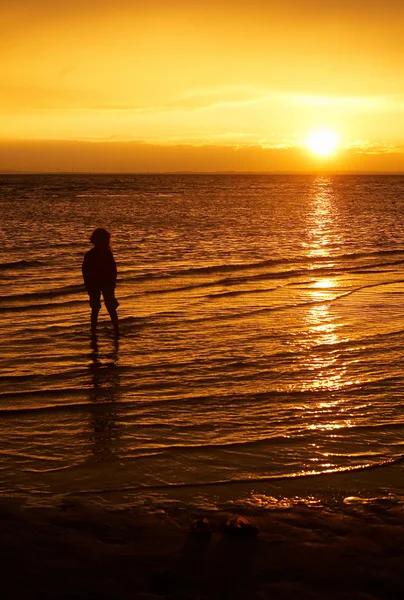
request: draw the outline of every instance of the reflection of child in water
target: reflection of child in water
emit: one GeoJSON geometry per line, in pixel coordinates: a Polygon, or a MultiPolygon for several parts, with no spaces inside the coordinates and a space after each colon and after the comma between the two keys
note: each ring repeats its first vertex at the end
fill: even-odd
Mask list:
{"type": "Polygon", "coordinates": [[[102,228],[98,228],[92,234],[90,240],[94,247],[85,254],[82,269],[84,283],[90,299],[91,315],[91,332],[95,335],[97,326],[98,316],[101,306],[100,300],[101,296],[101,292],[116,333],[118,333],[119,329],[118,318],[116,310],[119,304],[115,297],[114,291],[116,286],[117,272],[116,264],[110,246],[110,233],[106,230],[102,228]]]}

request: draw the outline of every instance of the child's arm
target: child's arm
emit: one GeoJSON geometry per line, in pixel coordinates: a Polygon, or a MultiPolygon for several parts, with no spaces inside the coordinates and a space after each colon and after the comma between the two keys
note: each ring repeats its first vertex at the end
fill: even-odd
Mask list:
{"type": "Polygon", "coordinates": [[[85,287],[88,292],[89,288],[90,290],[91,284],[94,278],[94,274],[93,269],[91,265],[91,261],[88,252],[84,257],[84,259],[82,265],[82,274],[84,282],[85,287]]]}

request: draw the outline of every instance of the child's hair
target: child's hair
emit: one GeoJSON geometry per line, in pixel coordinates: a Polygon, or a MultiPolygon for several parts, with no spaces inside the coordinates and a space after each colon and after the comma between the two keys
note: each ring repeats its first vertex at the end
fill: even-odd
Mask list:
{"type": "Polygon", "coordinates": [[[110,243],[110,234],[106,229],[102,228],[98,228],[96,229],[95,229],[91,236],[90,241],[91,243],[95,245],[109,247],[110,243]]]}

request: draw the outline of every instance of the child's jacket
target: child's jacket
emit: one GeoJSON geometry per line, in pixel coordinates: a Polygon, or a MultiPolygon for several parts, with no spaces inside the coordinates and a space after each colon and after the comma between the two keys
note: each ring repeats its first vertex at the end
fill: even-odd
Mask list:
{"type": "Polygon", "coordinates": [[[110,248],[100,247],[95,246],[85,254],[82,266],[82,272],[86,290],[101,290],[105,288],[116,288],[117,270],[115,261],[112,252],[110,248]]]}

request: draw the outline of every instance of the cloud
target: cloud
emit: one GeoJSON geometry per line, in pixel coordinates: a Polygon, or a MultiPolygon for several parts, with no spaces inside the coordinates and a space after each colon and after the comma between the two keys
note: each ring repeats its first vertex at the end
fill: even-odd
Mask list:
{"type": "MultiPolygon", "coordinates": [[[[355,150],[359,154],[379,155],[386,154],[400,154],[400,155],[404,153],[404,145],[397,145],[385,142],[384,143],[376,142],[371,142],[367,140],[356,140],[347,145],[347,149],[355,150]]],[[[403,165],[403,172],[404,170],[404,163],[403,165]]]]}
{"type": "Polygon", "coordinates": [[[108,142],[92,141],[40,141],[0,142],[0,169],[50,172],[65,171],[96,172],[167,172],[184,171],[207,172],[227,171],[246,172],[337,172],[345,171],[354,172],[404,172],[404,152],[402,148],[394,152],[380,151],[363,152],[356,148],[340,153],[330,160],[321,160],[298,148],[264,148],[259,145],[240,146],[198,145],[185,144],[169,145],[148,144],[137,141],[130,142],[112,141],[108,142]]]}

